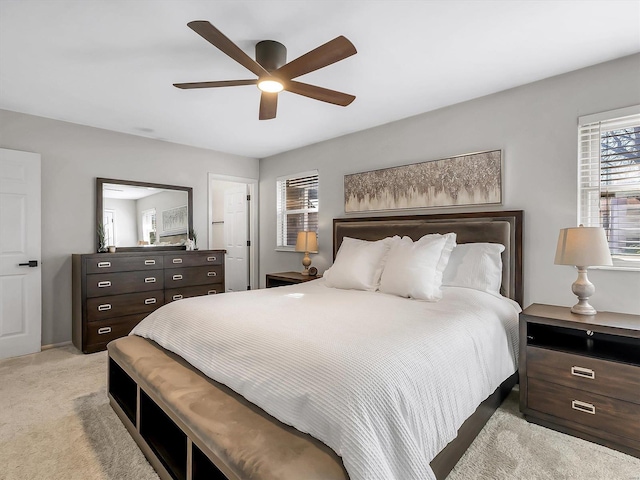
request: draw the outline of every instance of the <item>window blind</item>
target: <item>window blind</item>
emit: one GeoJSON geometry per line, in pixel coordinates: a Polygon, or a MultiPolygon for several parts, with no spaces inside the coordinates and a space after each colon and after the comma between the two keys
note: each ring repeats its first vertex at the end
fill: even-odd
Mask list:
{"type": "Polygon", "coordinates": [[[295,246],[298,232],[303,231],[318,232],[318,214],[319,210],[318,187],[318,171],[314,170],[280,178],[277,179],[277,247],[284,248],[289,247],[293,249],[295,246]]]}
{"type": "MultiPolygon", "coordinates": [[[[635,113],[621,117],[612,112],[609,118],[602,118],[597,121],[585,121],[581,118],[579,130],[579,222],[587,226],[602,226],[605,230],[615,266],[634,268],[640,269],[640,105],[635,113]]],[[[625,109],[625,113],[629,113],[629,109],[625,109]]]]}

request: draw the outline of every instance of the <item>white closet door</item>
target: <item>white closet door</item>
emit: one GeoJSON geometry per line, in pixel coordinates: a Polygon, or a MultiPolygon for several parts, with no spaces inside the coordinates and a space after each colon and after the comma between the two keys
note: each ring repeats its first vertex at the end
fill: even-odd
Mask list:
{"type": "Polygon", "coordinates": [[[225,290],[230,291],[237,291],[246,290],[249,284],[248,271],[248,220],[247,185],[243,184],[227,189],[224,193],[224,231],[226,255],[225,270],[225,290]]]}
{"type": "Polygon", "coordinates": [[[40,268],[41,246],[41,159],[39,154],[4,149],[0,149],[0,359],[37,352],[41,350],[41,272],[40,268]]]}

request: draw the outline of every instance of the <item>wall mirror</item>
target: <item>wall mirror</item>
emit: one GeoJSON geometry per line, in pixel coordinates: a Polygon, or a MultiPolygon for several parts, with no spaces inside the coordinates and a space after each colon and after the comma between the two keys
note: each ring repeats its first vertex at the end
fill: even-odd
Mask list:
{"type": "Polygon", "coordinates": [[[106,246],[116,246],[116,251],[132,251],[150,248],[161,249],[184,249],[189,233],[193,228],[192,188],[170,185],[101,178],[96,178],[96,236],[102,224],[106,246]]]}

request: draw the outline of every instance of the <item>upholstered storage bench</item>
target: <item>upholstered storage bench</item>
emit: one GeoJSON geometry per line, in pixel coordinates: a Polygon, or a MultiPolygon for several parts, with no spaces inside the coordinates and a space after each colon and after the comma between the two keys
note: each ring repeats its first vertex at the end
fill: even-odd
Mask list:
{"type": "Polygon", "coordinates": [[[111,405],[162,479],[197,480],[201,479],[308,480],[348,480],[340,458],[324,444],[313,438],[279,422],[229,389],[198,372],[181,358],[163,349],[152,341],[136,336],[127,336],[108,343],[109,365],[108,391],[111,405]]]}

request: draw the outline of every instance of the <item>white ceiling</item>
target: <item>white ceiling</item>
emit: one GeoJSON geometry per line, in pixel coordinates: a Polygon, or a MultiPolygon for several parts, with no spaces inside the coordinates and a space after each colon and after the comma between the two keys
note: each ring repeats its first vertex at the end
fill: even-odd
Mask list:
{"type": "Polygon", "coordinates": [[[107,198],[127,200],[136,200],[159,193],[164,191],[164,190],[152,187],[134,186],[130,185],[103,183],[103,197],[107,198]]]}
{"type": "Polygon", "coordinates": [[[469,1],[338,1],[316,0],[295,1],[115,0],[0,0],[0,108],[163,140],[259,158],[389,122],[640,51],[640,1],[535,0],[469,1]],[[341,34],[350,39],[359,52],[353,57],[302,77],[301,81],[353,94],[358,98],[345,109],[286,92],[280,93],[277,119],[258,121],[259,92],[255,86],[179,91],[171,83],[256,78],[185,26],[191,20],[208,20],[253,58],[255,43],[268,38],[287,45],[289,61],[341,34]]]}

